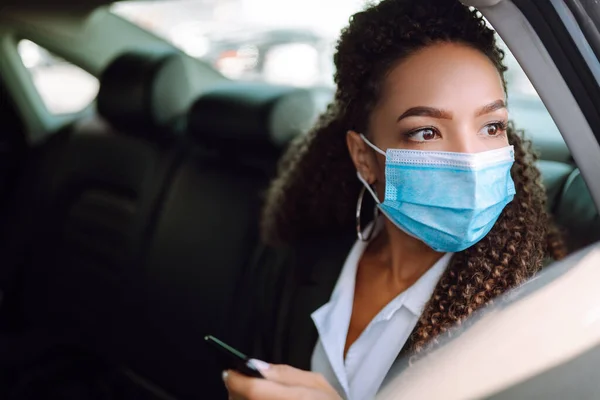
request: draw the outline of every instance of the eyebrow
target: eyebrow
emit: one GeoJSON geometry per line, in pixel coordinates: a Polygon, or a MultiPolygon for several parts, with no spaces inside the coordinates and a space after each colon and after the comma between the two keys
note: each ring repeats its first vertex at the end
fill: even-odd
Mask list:
{"type": "MultiPolygon", "coordinates": [[[[434,118],[439,119],[452,119],[452,113],[446,110],[431,107],[423,106],[417,106],[411,108],[406,111],[399,117],[398,116],[397,122],[405,118],[417,116],[422,116],[434,118]]],[[[502,100],[497,100],[480,108],[476,113],[476,117],[491,113],[500,109],[506,108],[505,102],[502,100]]]]}
{"type": "Polygon", "coordinates": [[[405,118],[416,116],[423,116],[435,118],[440,119],[452,119],[452,113],[448,111],[430,107],[422,106],[416,106],[418,107],[413,107],[404,112],[399,118],[398,116],[397,122],[405,118]]]}
{"type": "Polygon", "coordinates": [[[506,108],[506,103],[502,100],[497,100],[495,101],[482,107],[477,111],[476,116],[477,117],[494,112],[495,111],[506,108]]]}

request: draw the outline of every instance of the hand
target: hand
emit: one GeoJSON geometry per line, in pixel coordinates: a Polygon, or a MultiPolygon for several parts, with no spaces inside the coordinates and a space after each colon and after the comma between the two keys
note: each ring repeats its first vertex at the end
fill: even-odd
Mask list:
{"type": "Polygon", "coordinates": [[[338,394],[320,374],[301,370],[285,365],[268,364],[257,360],[253,360],[254,364],[266,379],[251,378],[231,370],[223,372],[223,379],[228,390],[230,399],[259,400],[342,400],[338,394]]]}

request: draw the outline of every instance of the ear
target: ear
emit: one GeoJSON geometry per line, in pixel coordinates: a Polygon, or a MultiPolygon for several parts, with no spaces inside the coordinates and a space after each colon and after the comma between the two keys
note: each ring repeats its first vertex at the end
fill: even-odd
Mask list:
{"type": "Polygon", "coordinates": [[[367,145],[357,132],[348,130],[346,138],[347,145],[350,156],[354,164],[356,169],[361,175],[366,182],[372,185],[377,181],[377,164],[376,157],[373,150],[367,145]]]}

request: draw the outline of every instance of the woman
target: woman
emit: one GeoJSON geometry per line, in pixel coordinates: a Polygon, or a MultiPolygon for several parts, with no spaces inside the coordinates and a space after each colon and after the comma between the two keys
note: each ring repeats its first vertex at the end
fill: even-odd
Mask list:
{"type": "Polygon", "coordinates": [[[494,34],[480,15],[454,0],[386,0],[355,15],[341,36],[335,57],[337,92],[333,103],[310,135],[298,139],[283,158],[279,174],[269,190],[262,221],[263,238],[276,247],[263,249],[255,261],[257,281],[251,285],[259,298],[254,319],[257,339],[247,347],[254,356],[290,367],[258,363],[268,380],[249,379],[228,371],[225,381],[231,395],[246,398],[343,398],[357,400],[373,398],[399,355],[419,356],[441,334],[502,293],[522,283],[540,269],[547,255],[559,259],[564,251],[545,210],[545,196],[528,142],[524,141],[508,121],[502,51],[496,46],[494,34]],[[378,203],[370,226],[362,227],[369,195],[378,203]]]}

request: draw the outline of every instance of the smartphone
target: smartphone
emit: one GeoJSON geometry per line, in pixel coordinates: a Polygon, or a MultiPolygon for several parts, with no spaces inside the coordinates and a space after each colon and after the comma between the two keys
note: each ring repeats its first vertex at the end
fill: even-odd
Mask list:
{"type": "Polygon", "coordinates": [[[231,365],[233,369],[247,376],[257,378],[264,378],[264,377],[245,354],[230,346],[218,339],[210,335],[206,335],[203,339],[214,348],[219,350],[220,354],[226,356],[226,365],[231,365]]]}

